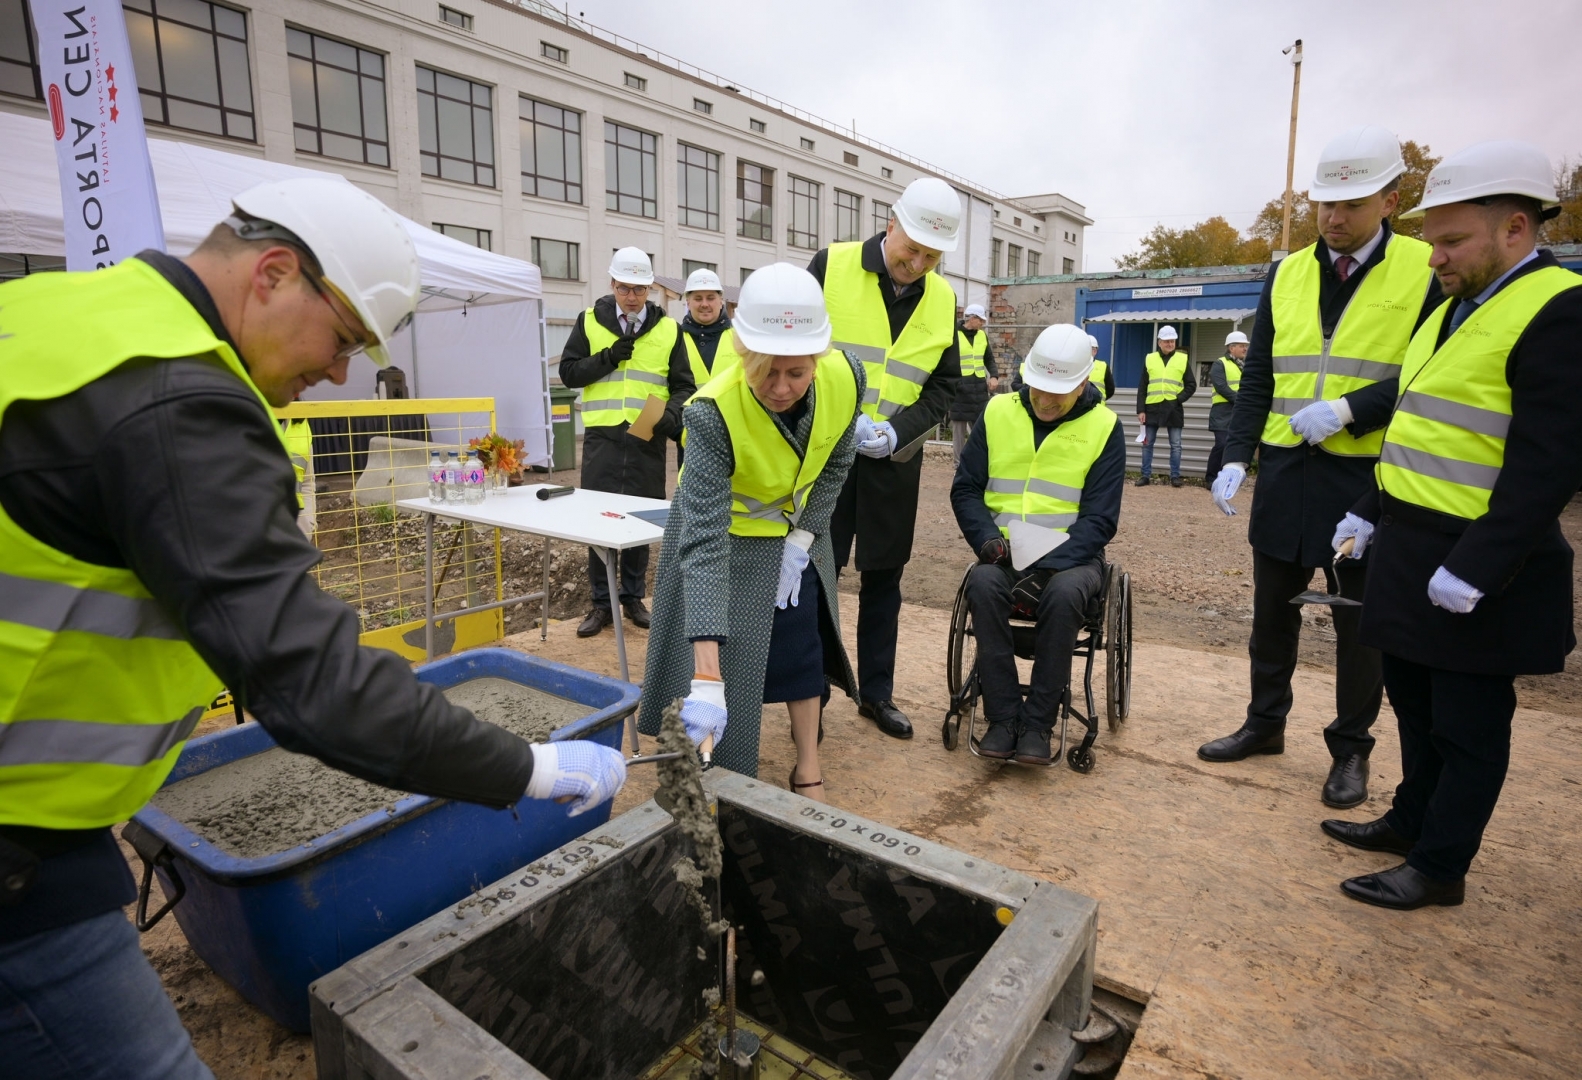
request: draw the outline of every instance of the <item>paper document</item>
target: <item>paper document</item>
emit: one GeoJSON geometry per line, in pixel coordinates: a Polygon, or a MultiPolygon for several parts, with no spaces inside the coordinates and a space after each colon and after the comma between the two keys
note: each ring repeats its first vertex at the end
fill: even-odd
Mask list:
{"type": "Polygon", "coordinates": [[[1146,429],[1140,428],[1137,436],[1134,441],[1138,444],[1142,444],[1146,443],[1147,436],[1146,433],[1146,429]]]}
{"type": "Polygon", "coordinates": [[[1018,571],[1024,570],[1061,545],[1069,538],[1066,532],[1043,527],[1014,518],[1008,526],[1013,568],[1018,571]]]}
{"type": "Polygon", "coordinates": [[[664,414],[665,406],[665,401],[656,396],[649,396],[637,419],[630,424],[629,433],[635,437],[647,441],[652,438],[655,425],[664,414]]]}

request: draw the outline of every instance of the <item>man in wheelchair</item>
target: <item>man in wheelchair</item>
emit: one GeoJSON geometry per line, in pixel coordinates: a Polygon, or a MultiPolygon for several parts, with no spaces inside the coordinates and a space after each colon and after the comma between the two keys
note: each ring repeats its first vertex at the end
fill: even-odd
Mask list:
{"type": "Polygon", "coordinates": [[[1116,531],[1125,476],[1125,444],[1119,417],[1103,404],[1102,393],[1088,382],[1093,360],[1086,334],[1073,325],[1053,325],[1041,332],[1023,366],[1023,387],[1016,393],[994,397],[968,438],[950,493],[960,531],[979,556],[966,585],[977,645],[978,668],[987,730],[977,747],[982,756],[1047,766],[1051,760],[1051,734],[1072,670],[1072,654],[1090,602],[1103,586],[1104,548],[1116,531]],[[1065,541],[1027,567],[1013,568],[1009,526],[1016,519],[1065,533],[1065,541]],[[1036,619],[1036,645],[1030,690],[1023,701],[1009,619],[1036,619]]]}

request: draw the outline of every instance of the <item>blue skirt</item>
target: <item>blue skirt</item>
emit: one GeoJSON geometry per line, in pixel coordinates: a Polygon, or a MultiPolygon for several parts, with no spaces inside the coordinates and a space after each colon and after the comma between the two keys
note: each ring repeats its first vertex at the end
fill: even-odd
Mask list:
{"type": "Polygon", "coordinates": [[[819,697],[824,693],[823,649],[819,625],[821,602],[820,579],[815,568],[811,564],[803,571],[799,599],[797,605],[775,610],[762,700],[764,704],[795,701],[819,697]]]}

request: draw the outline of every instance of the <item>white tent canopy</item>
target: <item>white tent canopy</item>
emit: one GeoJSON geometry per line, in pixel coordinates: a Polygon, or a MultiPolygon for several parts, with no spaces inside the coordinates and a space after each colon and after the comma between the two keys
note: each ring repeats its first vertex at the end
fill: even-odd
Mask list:
{"type": "MultiPolygon", "coordinates": [[[[526,439],[529,461],[547,462],[549,451],[547,380],[541,337],[541,276],[533,264],[473,247],[403,218],[419,254],[423,298],[411,332],[392,344],[392,361],[405,370],[413,392],[430,396],[495,396],[500,430],[507,436],[526,439]]],[[[188,254],[231,210],[231,196],[256,184],[290,177],[339,175],[179,142],[150,138],[149,145],[169,253],[188,254]]],[[[58,256],[64,253],[62,203],[49,120],[0,111],[0,252],[58,256]]],[[[373,366],[356,364],[345,388],[321,384],[307,398],[372,398],[373,366]]]]}

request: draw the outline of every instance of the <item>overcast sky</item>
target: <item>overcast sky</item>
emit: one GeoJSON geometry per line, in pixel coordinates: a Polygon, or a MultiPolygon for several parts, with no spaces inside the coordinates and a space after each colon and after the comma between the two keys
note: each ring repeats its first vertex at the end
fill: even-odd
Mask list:
{"type": "Polygon", "coordinates": [[[1304,49],[1295,188],[1307,188],[1323,143],[1349,126],[1376,122],[1443,154],[1485,138],[1510,137],[1534,141],[1554,159],[1582,155],[1582,114],[1566,55],[1582,37],[1582,4],[1572,0],[1381,0],[1299,3],[1279,0],[1077,3],[1024,0],[869,2],[862,0],[634,4],[627,0],[571,0],[571,13],[817,114],[1011,196],[1056,190],[1084,204],[1096,224],[1088,229],[1084,269],[1106,270],[1158,222],[1177,228],[1219,213],[1243,229],[1266,201],[1284,190],[1292,69],[1280,50],[1300,36],[1304,49]]]}

